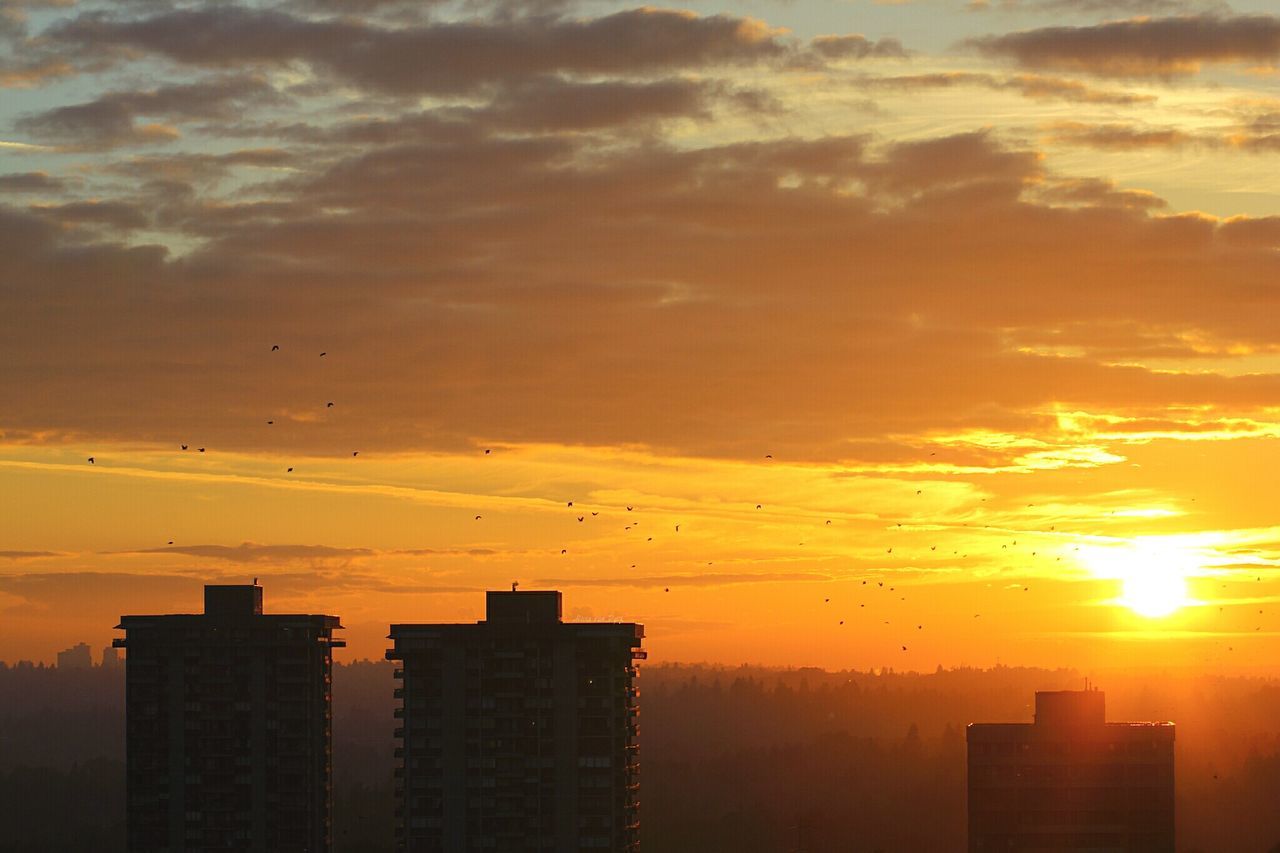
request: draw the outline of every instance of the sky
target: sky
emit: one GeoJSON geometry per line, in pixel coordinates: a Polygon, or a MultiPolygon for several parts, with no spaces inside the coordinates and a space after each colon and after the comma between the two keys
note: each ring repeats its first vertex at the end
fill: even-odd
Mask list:
{"type": "Polygon", "coordinates": [[[566,0],[216,2],[0,0],[0,660],[46,660],[78,640],[105,647],[121,614],[199,612],[201,584],[262,582],[267,611],[339,614],[352,658],[382,656],[388,623],[482,619],[484,589],[561,589],[566,620],[643,622],[651,660],[931,670],[938,666],[1140,666],[1273,674],[1280,655],[1280,443],[1280,20],[1262,0],[753,0],[646,6],[566,0]]]}

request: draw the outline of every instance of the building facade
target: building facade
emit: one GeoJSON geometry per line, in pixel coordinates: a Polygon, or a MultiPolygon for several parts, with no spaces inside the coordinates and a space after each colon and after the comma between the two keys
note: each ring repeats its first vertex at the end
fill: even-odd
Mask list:
{"type": "Polygon", "coordinates": [[[132,853],[169,853],[226,850],[283,853],[327,853],[331,848],[331,649],[345,644],[332,636],[340,626],[337,616],[262,614],[262,587],[255,585],[205,586],[203,615],[123,616],[118,627],[127,633],[113,644],[126,650],[126,692],[128,848],[132,853]]]}
{"type": "Polygon", "coordinates": [[[967,729],[969,853],[1031,853],[1174,853],[1174,724],[1105,722],[1105,694],[1096,690],[1036,692],[1034,724],[972,724],[967,729]]]}
{"type": "Polygon", "coordinates": [[[399,662],[396,696],[400,698],[396,779],[398,848],[403,851],[535,851],[561,853],[600,851],[631,853],[639,850],[638,749],[638,692],[634,662],[642,657],[643,626],[631,623],[562,623],[559,591],[487,592],[486,620],[471,624],[392,624],[387,659],[399,662]]]}
{"type": "Polygon", "coordinates": [[[82,642],[76,646],[57,652],[57,669],[88,669],[92,667],[92,652],[90,646],[82,642]]]}

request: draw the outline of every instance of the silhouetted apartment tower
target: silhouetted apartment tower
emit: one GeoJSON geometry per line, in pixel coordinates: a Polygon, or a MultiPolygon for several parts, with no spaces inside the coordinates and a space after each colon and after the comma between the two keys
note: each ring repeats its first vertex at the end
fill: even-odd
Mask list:
{"type": "Polygon", "coordinates": [[[1034,724],[972,724],[967,728],[969,853],[1040,851],[1106,853],[1174,853],[1174,725],[1170,723],[1105,723],[1105,694],[1096,690],[1036,692],[1034,724]]]}
{"type": "Polygon", "coordinates": [[[631,623],[562,623],[559,591],[503,592],[487,592],[487,620],[472,624],[391,625],[389,659],[401,662],[397,735],[402,765],[396,768],[397,844],[402,851],[548,851],[638,851],[638,693],[634,661],[642,658],[643,626],[631,623]]]}
{"type": "Polygon", "coordinates": [[[133,853],[230,850],[281,853],[327,853],[331,845],[331,649],[345,644],[331,635],[340,625],[337,616],[262,614],[262,588],[256,585],[205,586],[203,615],[123,616],[118,627],[127,633],[113,644],[126,649],[128,849],[133,853]]]}

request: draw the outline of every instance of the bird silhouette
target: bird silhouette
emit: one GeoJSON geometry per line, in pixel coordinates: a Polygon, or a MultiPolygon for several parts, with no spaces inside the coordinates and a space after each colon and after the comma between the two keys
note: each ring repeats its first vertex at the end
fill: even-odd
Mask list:
{"type": "Polygon", "coordinates": [[[599,515],[599,512],[598,511],[595,511],[591,512],[591,514],[594,518],[595,517],[599,515]]]}
{"type": "Polygon", "coordinates": [[[327,354],[327,352],[322,352],[318,355],[321,357],[325,357],[327,354]]]}
{"type": "Polygon", "coordinates": [[[485,456],[486,455],[488,455],[491,453],[491,449],[487,449],[487,447],[484,451],[485,456]]]}
{"type": "Polygon", "coordinates": [[[267,423],[268,425],[272,425],[274,424],[274,420],[268,420],[267,423]]]}
{"type": "Polygon", "coordinates": [[[577,519],[578,522],[584,522],[584,516],[578,516],[577,519]]]}
{"type": "Polygon", "coordinates": [[[189,449],[187,444],[181,444],[181,449],[185,451],[189,449]]]}
{"type": "Polygon", "coordinates": [[[476,515],[474,518],[474,520],[481,520],[482,516],[480,515],[476,515]]]}
{"type": "Polygon", "coordinates": [[[768,460],[772,460],[773,456],[770,454],[766,454],[764,458],[768,460]]]}
{"type": "Polygon", "coordinates": [[[280,349],[279,345],[273,345],[272,348],[272,352],[277,351],[280,349]]]}
{"type": "MultiPolygon", "coordinates": [[[[330,401],[331,402],[327,402],[326,407],[330,408],[334,407],[334,403],[330,401]]],[[[488,452],[487,450],[486,453],[488,452]]]]}
{"type": "Polygon", "coordinates": [[[626,507],[626,511],[630,512],[633,511],[633,506],[629,505],[627,506],[626,507]]]}
{"type": "Polygon", "coordinates": [[[560,553],[563,555],[567,554],[567,549],[562,549],[560,553]]]}
{"type": "Polygon", "coordinates": [[[205,452],[205,448],[203,447],[198,448],[198,450],[199,453],[203,453],[205,452]]]}
{"type": "Polygon", "coordinates": [[[353,458],[354,457],[358,456],[359,452],[360,451],[353,451],[352,454],[353,458]]]}
{"type": "Polygon", "coordinates": [[[665,592],[669,593],[670,591],[669,587],[665,587],[667,588],[664,588],[664,592],[665,592]]]}
{"type": "Polygon", "coordinates": [[[762,508],[762,505],[761,504],[757,504],[756,507],[757,511],[758,510],[762,508]]]}
{"type": "Polygon", "coordinates": [[[568,501],[567,504],[568,507],[572,507],[574,505],[572,500],[570,501],[568,501]]]}
{"type": "Polygon", "coordinates": [[[95,458],[91,456],[87,460],[89,464],[95,464],[95,458]]]}
{"type": "Polygon", "coordinates": [[[174,540],[168,540],[168,545],[174,545],[174,540]]]}
{"type": "Polygon", "coordinates": [[[287,469],[287,473],[290,473],[294,471],[294,468],[292,467],[288,467],[287,469]]]}

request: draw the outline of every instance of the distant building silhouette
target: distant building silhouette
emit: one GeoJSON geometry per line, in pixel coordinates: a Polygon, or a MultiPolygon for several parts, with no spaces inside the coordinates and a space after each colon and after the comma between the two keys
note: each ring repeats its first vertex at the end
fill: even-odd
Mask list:
{"type": "Polygon", "coordinates": [[[90,669],[92,665],[92,654],[91,647],[87,644],[82,642],[70,648],[57,653],[57,669],[90,669]]]}
{"type": "Polygon", "coordinates": [[[130,853],[230,850],[281,853],[327,853],[331,847],[331,649],[345,644],[332,637],[340,619],[325,615],[262,615],[262,588],[256,585],[206,585],[203,615],[123,616],[118,627],[127,633],[113,645],[127,649],[126,678],[128,846],[130,853]]]}
{"type": "Polygon", "coordinates": [[[472,624],[392,624],[387,659],[401,662],[397,735],[402,766],[396,769],[398,848],[403,851],[544,851],[558,853],[638,850],[638,693],[634,661],[642,658],[643,627],[633,623],[562,623],[559,591],[487,592],[487,620],[472,624]]]}
{"type": "Polygon", "coordinates": [[[1170,723],[1105,723],[1105,694],[1096,690],[1036,692],[1034,724],[972,724],[967,728],[969,853],[1040,851],[1107,853],[1174,853],[1174,725],[1170,723]]]}
{"type": "Polygon", "coordinates": [[[115,669],[119,667],[122,662],[119,654],[119,650],[113,646],[108,646],[102,650],[101,666],[105,669],[115,669]]]}

